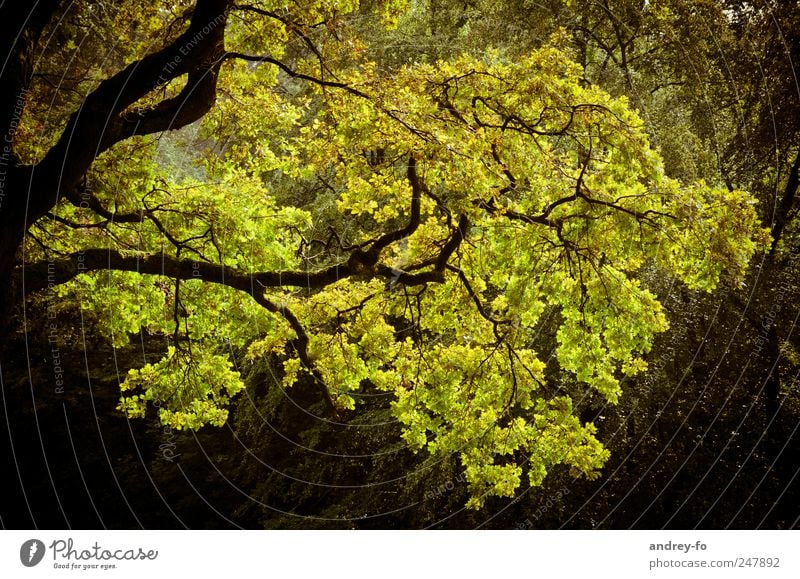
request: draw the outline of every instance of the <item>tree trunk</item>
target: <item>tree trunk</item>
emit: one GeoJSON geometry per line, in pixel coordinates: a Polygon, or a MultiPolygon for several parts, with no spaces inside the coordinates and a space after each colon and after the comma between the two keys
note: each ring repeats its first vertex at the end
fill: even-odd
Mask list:
{"type": "MultiPolygon", "coordinates": [[[[0,159],[0,321],[0,336],[7,334],[11,312],[21,299],[22,287],[14,287],[14,277],[20,279],[18,286],[25,282],[20,276],[14,276],[20,246],[28,227],[55,206],[61,194],[78,186],[97,156],[115,144],[134,135],[149,134],[182,127],[202,117],[215,103],[217,75],[224,56],[224,32],[230,0],[197,0],[188,29],[172,43],[143,57],[102,81],[73,113],[57,143],[34,165],[22,165],[14,151],[16,132],[25,109],[27,94],[32,78],[34,57],[43,29],[59,12],[61,0],[39,0],[24,14],[17,2],[12,9],[9,2],[0,4],[0,53],[8,56],[0,69],[0,159]],[[187,87],[178,95],[164,100],[153,106],[126,113],[125,109],[169,80],[184,74],[188,75],[187,87]]],[[[0,337],[0,350],[4,349],[4,338],[0,337]]]]}
{"type": "Polygon", "coordinates": [[[779,205],[776,210],[771,232],[773,239],[772,245],[770,251],[770,255],[774,255],[783,231],[789,220],[789,215],[794,205],[796,194],[800,185],[800,151],[798,151],[794,163],[790,169],[786,185],[779,205]]]}

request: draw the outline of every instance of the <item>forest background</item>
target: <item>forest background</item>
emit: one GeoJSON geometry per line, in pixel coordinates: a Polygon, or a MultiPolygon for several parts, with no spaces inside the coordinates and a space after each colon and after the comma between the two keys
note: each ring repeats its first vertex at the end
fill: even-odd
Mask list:
{"type": "Polygon", "coordinates": [[[294,528],[793,528],[800,522],[797,427],[800,423],[797,285],[800,92],[794,65],[800,57],[800,8],[796,2],[574,0],[489,2],[311,0],[306,2],[202,0],[152,3],[48,0],[23,13],[3,5],[0,186],[0,286],[3,464],[11,482],[0,509],[3,527],[294,528]]]}

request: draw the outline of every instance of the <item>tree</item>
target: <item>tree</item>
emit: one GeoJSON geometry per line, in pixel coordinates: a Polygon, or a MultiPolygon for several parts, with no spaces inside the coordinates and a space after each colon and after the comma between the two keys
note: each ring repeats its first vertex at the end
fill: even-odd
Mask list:
{"type": "MultiPolygon", "coordinates": [[[[726,152],[726,171],[731,182],[744,184],[765,199],[766,221],[770,224],[773,241],[771,252],[773,256],[779,246],[785,229],[795,214],[800,165],[800,125],[797,120],[800,109],[800,92],[793,63],[800,57],[800,21],[797,2],[777,3],[773,2],[751,3],[735,1],[727,3],[737,41],[735,48],[748,57],[735,60],[733,65],[736,78],[737,98],[729,100],[727,113],[735,118],[736,132],[730,140],[726,152]]],[[[790,239],[785,249],[790,249],[793,243],[790,239]]]]}
{"type": "Polygon", "coordinates": [[[790,331],[786,332],[775,323],[773,310],[782,310],[785,292],[791,294],[790,283],[775,284],[775,279],[793,279],[798,244],[796,219],[800,164],[800,126],[797,121],[800,110],[800,94],[794,66],[800,56],[800,25],[797,2],[747,2],[735,0],[721,3],[725,10],[727,31],[711,61],[714,69],[726,72],[717,75],[705,87],[710,103],[701,108],[712,122],[706,129],[719,144],[720,169],[727,186],[747,188],[760,202],[762,222],[770,229],[772,240],[768,256],[762,262],[753,292],[748,298],[749,308],[737,300],[737,305],[744,310],[756,333],[766,332],[757,339],[755,350],[765,356],[763,390],[767,415],[773,418],[781,403],[781,375],[793,365],[784,354],[792,351],[790,331]]]}
{"type": "MultiPolygon", "coordinates": [[[[584,72],[558,44],[511,58],[498,51],[383,67],[368,58],[368,39],[358,37],[355,24],[375,7],[316,1],[301,9],[269,2],[235,5],[224,0],[198,0],[139,15],[122,4],[38,5],[31,24],[10,23],[27,32],[15,47],[17,92],[28,94],[21,117],[6,114],[14,144],[2,210],[4,255],[17,254],[2,264],[11,282],[6,295],[23,294],[55,311],[80,303],[85,317],[116,346],[140,331],[166,339],[163,359],[128,372],[119,408],[133,418],[156,406],[162,421],[177,429],[224,424],[229,401],[243,386],[229,356],[230,348],[246,348],[251,358],[269,356],[281,362],[285,387],[316,388],[327,409],[325,420],[346,421],[364,392],[388,394],[409,446],[435,454],[459,453],[471,491],[470,507],[480,507],[487,495],[512,496],[520,484],[540,485],[550,468],[564,463],[577,475],[595,476],[608,456],[591,425],[573,414],[573,397],[596,395],[613,404],[620,398],[620,377],[642,372],[654,335],[668,328],[660,303],[637,275],[645,265],[677,276],[693,289],[713,290],[723,274],[740,279],[753,253],[767,244],[750,196],[743,191],[670,179],[628,102],[584,82],[584,72]],[[106,33],[122,25],[139,30],[127,53],[104,61],[101,42],[62,56],[42,42],[67,13],[75,28],[102,7],[106,33]],[[72,57],[83,69],[71,86],[48,82],[53,72],[33,66],[33,54],[44,64],[72,57]],[[548,320],[557,320],[557,347],[549,357],[536,350],[537,333],[548,320]],[[556,378],[560,371],[573,375],[580,388],[566,387],[556,378]]],[[[388,1],[379,7],[385,23],[392,24],[402,4],[388,1]]]]}

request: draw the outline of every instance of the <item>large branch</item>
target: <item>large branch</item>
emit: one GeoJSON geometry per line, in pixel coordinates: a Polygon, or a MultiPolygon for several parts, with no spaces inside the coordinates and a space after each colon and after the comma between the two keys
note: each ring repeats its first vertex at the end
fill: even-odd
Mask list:
{"type": "MultiPolygon", "coordinates": [[[[161,254],[153,254],[145,256],[126,256],[115,250],[91,249],[74,253],[62,259],[20,266],[14,272],[15,284],[28,294],[62,284],[81,274],[92,272],[112,270],[164,276],[182,280],[197,279],[207,282],[221,284],[246,293],[268,311],[278,314],[285,318],[298,337],[293,343],[300,361],[313,377],[328,408],[335,419],[338,415],[334,403],[320,372],[314,365],[308,353],[309,337],[302,324],[292,311],[284,305],[273,302],[264,295],[264,287],[288,287],[319,288],[359,272],[347,266],[337,266],[317,272],[266,272],[248,273],[211,263],[177,259],[161,254]]],[[[382,265],[374,269],[373,275],[385,277],[395,283],[399,282],[408,285],[442,282],[444,277],[442,272],[404,273],[382,265]]]]}
{"type": "Polygon", "coordinates": [[[347,264],[353,271],[361,273],[374,268],[378,264],[381,252],[391,244],[411,236],[417,229],[421,222],[421,194],[427,188],[417,174],[416,165],[416,159],[410,154],[407,169],[407,175],[412,191],[410,214],[408,223],[402,228],[385,233],[373,241],[368,242],[369,248],[366,250],[362,249],[363,245],[354,248],[350,255],[347,264]]]}
{"type": "MultiPolygon", "coordinates": [[[[317,290],[343,279],[355,276],[384,278],[392,283],[410,286],[444,282],[447,263],[468,233],[469,222],[466,216],[461,216],[449,239],[445,240],[437,256],[408,268],[404,271],[379,263],[381,253],[385,248],[414,234],[421,222],[421,197],[428,189],[417,172],[417,161],[410,155],[407,170],[407,176],[412,190],[409,219],[404,227],[390,231],[364,245],[353,246],[348,260],[319,270],[299,271],[273,271],[248,273],[204,260],[177,259],[162,253],[152,254],[125,255],[116,250],[94,248],[76,252],[56,260],[23,264],[15,268],[12,279],[18,287],[23,288],[26,295],[67,282],[81,274],[107,270],[126,271],[185,280],[192,279],[221,284],[255,295],[257,288],[293,287],[317,290]],[[433,270],[415,271],[431,266],[433,270]]],[[[145,218],[151,219],[176,247],[186,247],[171,236],[150,211],[122,214],[109,212],[89,191],[79,197],[95,212],[109,222],[138,222],[145,218]]],[[[71,193],[69,197],[74,204],[78,202],[77,193],[71,193]]]]}
{"type": "Polygon", "coordinates": [[[15,275],[20,277],[27,293],[49,288],[74,278],[79,274],[94,271],[114,270],[166,276],[175,279],[196,279],[224,285],[245,292],[269,312],[281,315],[289,324],[298,337],[293,344],[301,361],[316,381],[327,407],[333,416],[337,416],[336,408],[319,371],[313,364],[308,353],[309,338],[301,322],[289,308],[282,304],[276,304],[264,295],[264,287],[279,287],[287,285],[306,285],[299,280],[304,274],[295,272],[285,273],[276,272],[249,274],[215,264],[174,259],[165,255],[152,255],[145,257],[125,256],[116,251],[93,249],[75,253],[64,259],[48,262],[40,262],[18,268],[15,275]],[[283,283],[283,276],[287,277],[294,283],[283,283]]]}
{"type": "Polygon", "coordinates": [[[391,244],[411,236],[417,229],[421,222],[421,196],[423,191],[426,187],[418,175],[417,170],[416,159],[410,154],[407,169],[407,177],[412,189],[412,194],[409,220],[405,227],[385,234],[380,237],[373,243],[368,252],[376,263],[381,251],[391,244]]]}
{"type": "MultiPolygon", "coordinates": [[[[206,261],[179,260],[165,254],[125,255],[116,250],[94,248],[72,253],[60,259],[21,265],[14,270],[13,278],[17,287],[24,285],[24,293],[27,295],[63,284],[82,274],[107,270],[133,272],[146,275],[155,275],[184,280],[194,279],[225,285],[252,295],[259,289],[290,287],[310,289],[320,289],[338,281],[364,272],[345,264],[341,264],[317,271],[300,271],[246,272],[206,261]]],[[[373,275],[407,285],[420,285],[431,282],[441,282],[445,279],[440,271],[428,271],[417,273],[405,272],[379,264],[373,271],[373,275]]]]}
{"type": "Polygon", "coordinates": [[[147,134],[181,127],[202,117],[214,105],[217,75],[224,51],[224,31],[229,0],[197,0],[188,29],[171,44],[132,63],[116,74],[102,81],[84,100],[79,109],[72,114],[60,138],[37,165],[29,167],[30,196],[28,210],[28,223],[32,223],[55,205],[60,192],[76,187],[97,156],[118,142],[136,134],[147,134]],[[129,110],[132,105],[153,91],[184,74],[188,74],[186,86],[178,96],[163,101],[154,106],[137,110],[129,110]]]}
{"type": "Polygon", "coordinates": [[[196,279],[206,282],[221,284],[253,295],[257,289],[268,287],[296,287],[318,289],[354,274],[346,265],[336,266],[323,270],[306,272],[298,271],[249,273],[214,263],[186,259],[180,260],[164,254],[125,255],[117,251],[96,248],[70,254],[61,259],[24,264],[16,268],[14,274],[15,280],[24,285],[26,295],[68,282],[80,274],[110,270],[133,272],[149,275],[157,275],[183,280],[196,279]]]}

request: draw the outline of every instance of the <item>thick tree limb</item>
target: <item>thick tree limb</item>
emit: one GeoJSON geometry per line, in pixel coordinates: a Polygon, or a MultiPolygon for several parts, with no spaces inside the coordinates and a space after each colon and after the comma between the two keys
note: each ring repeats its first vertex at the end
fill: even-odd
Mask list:
{"type": "Polygon", "coordinates": [[[288,271],[284,272],[257,272],[252,274],[205,261],[179,260],[165,254],[125,255],[118,251],[95,248],[73,253],[65,258],[22,265],[15,269],[14,276],[19,283],[24,285],[26,295],[67,282],[79,275],[91,272],[111,270],[133,272],[149,275],[157,275],[184,280],[193,279],[225,285],[252,295],[254,288],[281,287],[321,288],[354,273],[345,266],[335,267],[315,272],[288,271]]]}
{"type": "MultiPolygon", "coordinates": [[[[145,275],[155,275],[184,280],[194,279],[224,285],[254,295],[254,289],[291,287],[318,290],[338,281],[358,274],[363,275],[366,271],[342,264],[316,271],[287,271],[246,273],[236,269],[205,261],[179,260],[165,254],[125,255],[118,251],[97,248],[73,253],[63,258],[50,261],[42,261],[19,266],[13,271],[14,282],[23,286],[27,295],[65,283],[82,274],[108,270],[134,272],[145,275]]],[[[407,285],[420,285],[430,282],[441,282],[445,278],[440,271],[429,271],[417,273],[408,273],[383,265],[377,265],[371,272],[374,277],[381,277],[407,285]]]]}
{"type": "Polygon", "coordinates": [[[224,51],[224,31],[229,0],[197,0],[189,28],[171,44],[132,63],[116,74],[104,80],[84,100],[79,109],[72,114],[60,138],[37,165],[27,167],[29,188],[28,223],[35,221],[54,206],[61,192],[75,188],[98,155],[116,143],[135,134],[147,134],[181,127],[202,117],[215,102],[217,75],[224,51]],[[187,85],[178,96],[163,101],[152,107],[135,110],[128,109],[152,91],[184,74],[188,75],[187,85]]]}
{"type": "Polygon", "coordinates": [[[420,225],[421,217],[421,195],[425,186],[422,182],[417,173],[416,166],[416,160],[412,154],[409,158],[407,170],[407,177],[412,189],[412,194],[409,221],[406,226],[401,229],[390,232],[379,237],[371,246],[369,252],[376,261],[381,251],[393,243],[408,237],[413,234],[420,225]]]}
{"type": "Polygon", "coordinates": [[[435,268],[436,272],[443,272],[445,269],[452,254],[457,250],[461,243],[466,237],[470,224],[466,215],[461,215],[457,226],[451,237],[442,249],[436,261],[435,268]]]}

